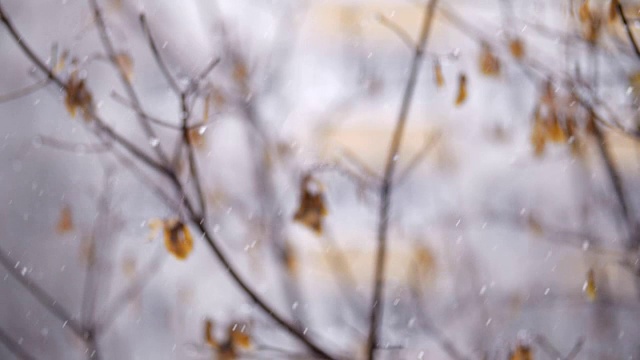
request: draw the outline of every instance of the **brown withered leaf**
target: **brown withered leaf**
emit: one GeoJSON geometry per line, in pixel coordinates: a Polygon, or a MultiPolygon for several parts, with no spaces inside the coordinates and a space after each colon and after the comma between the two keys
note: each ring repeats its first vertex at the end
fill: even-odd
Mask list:
{"type": "Polygon", "coordinates": [[[287,241],[283,250],[283,255],[284,259],[283,260],[289,273],[293,275],[296,275],[298,271],[298,262],[297,257],[293,248],[289,242],[287,241]]]}
{"type": "Polygon", "coordinates": [[[205,148],[206,143],[206,139],[205,135],[204,126],[200,127],[198,127],[189,129],[187,134],[189,137],[190,144],[195,148],[197,149],[201,149],[205,148]]]}
{"type": "Polygon", "coordinates": [[[119,53],[115,55],[114,60],[115,62],[122,71],[126,78],[127,82],[131,83],[133,79],[133,69],[134,65],[133,60],[129,54],[123,53],[119,53]]]}
{"type": "Polygon", "coordinates": [[[433,71],[436,85],[439,88],[444,87],[445,83],[444,77],[442,71],[442,67],[439,61],[435,59],[433,67],[433,71]]]}
{"type": "Polygon", "coordinates": [[[518,344],[514,350],[510,353],[509,358],[511,360],[533,360],[533,356],[531,348],[528,346],[520,344],[518,344]]]}
{"type": "Polygon", "coordinates": [[[248,349],[252,347],[251,339],[247,331],[246,332],[247,326],[245,325],[235,324],[231,324],[228,329],[228,340],[234,349],[248,349]]]}
{"type": "Polygon", "coordinates": [[[75,117],[78,109],[82,111],[83,116],[85,120],[90,120],[93,113],[93,104],[92,95],[86,87],[84,80],[78,78],[77,74],[74,70],[70,76],[66,85],[65,106],[72,117],[75,117]]]}
{"type": "Polygon", "coordinates": [[[460,106],[466,101],[467,95],[467,79],[465,74],[460,74],[458,80],[458,92],[456,97],[455,104],[456,106],[460,106]]]}
{"type": "Polygon", "coordinates": [[[493,52],[489,45],[485,43],[482,46],[479,59],[479,64],[480,72],[485,75],[494,77],[499,75],[501,67],[500,62],[496,55],[493,52]]]}
{"type": "Polygon", "coordinates": [[[60,210],[58,221],[56,227],[57,233],[62,234],[72,231],[74,227],[72,214],[70,206],[66,205],[60,210]]]}
{"type": "Polygon", "coordinates": [[[527,218],[527,224],[532,233],[537,236],[542,236],[544,232],[542,226],[537,219],[533,214],[529,213],[529,214],[527,218]]]}
{"type": "Polygon", "coordinates": [[[586,295],[590,302],[591,301],[595,301],[597,297],[597,293],[598,291],[595,280],[595,274],[593,269],[589,269],[586,276],[586,280],[583,286],[583,291],[586,295]]]}
{"type": "Polygon", "coordinates": [[[172,220],[165,220],[163,229],[165,246],[170,253],[174,255],[178,259],[183,260],[187,258],[192,251],[194,246],[192,237],[190,231],[186,225],[178,220],[174,219],[172,220]]]}
{"type": "Polygon", "coordinates": [[[611,0],[610,2],[609,11],[609,15],[608,17],[610,22],[612,22],[616,21],[618,14],[617,8],[619,1],[620,0],[611,0]]]}
{"type": "Polygon", "coordinates": [[[210,318],[205,320],[204,333],[204,339],[205,343],[214,348],[218,348],[218,343],[213,334],[214,326],[213,322],[210,318]]]}
{"type": "Polygon", "coordinates": [[[530,137],[530,141],[533,147],[535,156],[539,157],[543,155],[545,148],[547,139],[546,135],[546,131],[544,123],[539,114],[539,107],[535,112],[533,127],[530,137]]]}
{"type": "Polygon", "coordinates": [[[325,205],[324,195],[321,188],[320,184],[314,181],[310,175],[305,175],[302,179],[300,185],[300,191],[301,193],[299,206],[293,218],[295,221],[299,222],[314,231],[318,235],[322,234],[323,228],[323,220],[328,212],[325,205]],[[315,189],[310,189],[311,185],[315,185],[315,189]]]}
{"type": "Polygon", "coordinates": [[[591,19],[591,13],[589,4],[589,0],[584,0],[580,6],[578,11],[578,15],[580,22],[585,23],[591,19]]]}
{"type": "Polygon", "coordinates": [[[566,132],[560,124],[555,114],[552,114],[550,119],[546,122],[546,127],[548,139],[552,142],[559,143],[566,143],[568,138],[566,132]]]}
{"type": "Polygon", "coordinates": [[[515,59],[520,60],[524,57],[525,52],[524,45],[521,39],[516,37],[516,38],[511,39],[509,43],[509,49],[511,54],[515,59]]]}

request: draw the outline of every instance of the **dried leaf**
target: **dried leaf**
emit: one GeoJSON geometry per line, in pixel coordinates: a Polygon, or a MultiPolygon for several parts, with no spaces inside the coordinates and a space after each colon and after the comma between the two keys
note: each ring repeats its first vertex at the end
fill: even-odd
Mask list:
{"type": "Polygon", "coordinates": [[[514,58],[519,60],[523,58],[525,53],[524,46],[524,45],[521,39],[517,38],[512,38],[509,44],[509,49],[511,54],[514,58]]]}
{"type": "Polygon", "coordinates": [[[77,73],[73,72],[70,76],[66,86],[65,106],[72,117],[76,116],[77,109],[81,110],[85,120],[89,120],[93,113],[93,103],[92,96],[86,87],[84,80],[77,77],[77,73]]]}
{"type": "Polygon", "coordinates": [[[533,360],[533,358],[532,351],[530,347],[525,345],[520,344],[518,345],[517,345],[514,351],[510,353],[509,358],[511,360],[533,360]]]}
{"type": "Polygon", "coordinates": [[[417,264],[419,269],[424,273],[428,274],[432,274],[435,270],[436,260],[434,255],[432,251],[427,247],[423,245],[418,245],[414,250],[415,260],[417,264]]]}
{"type": "Polygon", "coordinates": [[[458,84],[458,91],[455,103],[456,106],[461,106],[465,101],[467,97],[467,79],[465,74],[461,74],[459,75],[458,84]]]}
{"type": "Polygon", "coordinates": [[[591,19],[591,14],[589,6],[589,0],[584,0],[580,7],[579,8],[578,14],[580,22],[585,23],[591,19]]]}
{"type": "Polygon", "coordinates": [[[189,129],[187,134],[189,137],[189,143],[197,149],[202,149],[205,147],[206,143],[206,137],[204,136],[206,127],[205,126],[202,126],[198,127],[189,129]]]}
{"type": "Polygon", "coordinates": [[[240,84],[246,84],[247,76],[248,78],[248,73],[246,65],[241,61],[237,61],[234,63],[232,76],[235,81],[240,84]]]}
{"type": "Polygon", "coordinates": [[[443,77],[442,68],[440,62],[437,60],[435,60],[433,69],[436,86],[439,88],[443,87],[445,84],[444,75],[443,77]]]}
{"type": "Polygon", "coordinates": [[[306,226],[312,230],[318,235],[322,234],[323,226],[323,219],[327,214],[324,198],[320,184],[316,182],[314,182],[310,175],[305,175],[301,181],[300,188],[301,193],[300,202],[298,209],[294,215],[294,220],[306,226]],[[309,188],[313,185],[315,185],[315,189],[309,188]]]}
{"type": "Polygon", "coordinates": [[[182,260],[186,259],[193,249],[193,239],[187,226],[178,220],[166,220],[164,223],[164,240],[167,250],[178,259],[182,260]]]}
{"type": "Polygon", "coordinates": [[[535,156],[539,157],[543,155],[545,149],[546,141],[546,130],[544,125],[544,121],[540,118],[539,113],[539,109],[537,109],[534,119],[534,123],[532,131],[530,138],[530,141],[534,149],[535,156]]]}
{"type": "Polygon", "coordinates": [[[499,60],[492,51],[489,45],[483,43],[480,55],[479,62],[480,72],[485,75],[494,77],[500,75],[500,62],[499,60]]]}
{"type": "Polygon", "coordinates": [[[251,343],[251,339],[249,335],[246,331],[246,326],[237,324],[231,324],[228,329],[229,342],[234,349],[247,349],[251,348],[252,344],[251,343]]]}
{"type": "Polygon", "coordinates": [[[205,321],[204,336],[205,343],[209,345],[214,348],[218,348],[218,343],[213,334],[213,321],[210,319],[206,319],[205,321]]]}
{"type": "Polygon", "coordinates": [[[609,21],[612,22],[616,21],[618,13],[617,11],[617,7],[619,2],[619,0],[612,0],[610,1],[609,12],[609,21]]]}
{"type": "Polygon", "coordinates": [[[64,50],[59,58],[58,58],[56,63],[52,70],[53,74],[57,74],[63,71],[66,65],[66,59],[67,61],[69,55],[69,51],[68,50],[64,50]]]}
{"type": "Polygon", "coordinates": [[[588,270],[586,280],[583,286],[583,291],[586,295],[588,299],[592,302],[596,300],[597,296],[597,287],[595,281],[595,274],[592,268],[588,270]]]}
{"type": "Polygon", "coordinates": [[[298,270],[298,261],[294,251],[292,247],[289,242],[285,242],[285,249],[284,247],[283,254],[284,260],[286,267],[290,274],[294,275],[297,274],[298,270]]]}
{"type": "Polygon", "coordinates": [[[114,61],[123,72],[127,81],[131,83],[133,79],[133,59],[128,54],[124,53],[120,53],[115,55],[114,61]]]}
{"type": "Polygon", "coordinates": [[[71,209],[67,204],[60,211],[60,212],[56,228],[57,233],[62,234],[72,231],[74,228],[71,209]]]}
{"type": "Polygon", "coordinates": [[[560,124],[554,113],[551,118],[547,123],[546,127],[548,139],[552,142],[559,143],[566,143],[568,138],[565,131],[560,124]]]}
{"type": "Polygon", "coordinates": [[[540,223],[538,221],[533,215],[534,214],[529,213],[529,215],[527,218],[527,225],[534,235],[538,236],[542,236],[544,232],[542,227],[540,223]]]}

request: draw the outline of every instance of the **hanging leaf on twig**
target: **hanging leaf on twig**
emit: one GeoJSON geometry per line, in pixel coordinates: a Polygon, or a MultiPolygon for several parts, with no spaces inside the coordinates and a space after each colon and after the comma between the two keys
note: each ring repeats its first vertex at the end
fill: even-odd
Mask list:
{"type": "Polygon", "coordinates": [[[323,228],[323,218],[328,214],[325,204],[324,196],[321,184],[316,181],[309,175],[305,175],[302,179],[300,185],[300,201],[298,209],[294,215],[294,220],[304,225],[314,231],[318,235],[322,234],[323,228]]]}
{"type": "Polygon", "coordinates": [[[72,117],[75,117],[78,109],[82,110],[83,118],[88,121],[93,114],[93,103],[92,96],[85,84],[84,79],[79,79],[75,70],[70,76],[66,85],[65,106],[72,117]]]}
{"type": "Polygon", "coordinates": [[[153,220],[149,221],[149,226],[152,232],[150,237],[152,238],[156,236],[159,229],[161,228],[163,232],[164,242],[165,246],[170,253],[180,260],[186,259],[192,251],[194,244],[192,236],[188,227],[178,219],[169,219],[167,220],[153,220]]]}
{"type": "Polygon", "coordinates": [[[467,79],[465,74],[460,74],[458,80],[458,91],[455,103],[456,106],[460,106],[466,101],[467,95],[467,79]]]}
{"type": "Polygon", "coordinates": [[[596,300],[598,291],[595,280],[595,274],[593,270],[594,269],[589,269],[587,273],[585,282],[583,286],[583,291],[586,295],[588,299],[592,302],[596,300]]]}

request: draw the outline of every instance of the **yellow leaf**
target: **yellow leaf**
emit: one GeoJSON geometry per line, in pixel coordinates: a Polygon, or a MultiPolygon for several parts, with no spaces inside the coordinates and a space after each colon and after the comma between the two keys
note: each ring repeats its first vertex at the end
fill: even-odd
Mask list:
{"type": "Polygon", "coordinates": [[[118,66],[124,74],[127,81],[131,83],[133,79],[133,59],[128,54],[124,53],[116,54],[114,60],[118,66]]]}
{"type": "Polygon", "coordinates": [[[75,117],[78,108],[83,112],[83,116],[85,120],[89,120],[93,114],[93,103],[92,96],[86,87],[84,80],[77,77],[77,73],[73,72],[70,76],[66,85],[65,106],[72,117],[75,117]]]}
{"type": "Polygon", "coordinates": [[[174,255],[178,259],[182,260],[186,259],[193,249],[193,239],[187,226],[178,220],[166,220],[164,223],[164,238],[165,246],[170,253],[174,255]]]}
{"type": "Polygon", "coordinates": [[[74,228],[71,209],[67,204],[60,211],[58,221],[56,226],[56,230],[59,234],[63,234],[72,231],[74,228]]]}
{"type": "Polygon", "coordinates": [[[322,234],[323,226],[323,219],[328,213],[325,205],[324,196],[320,184],[316,182],[314,183],[310,175],[305,175],[301,181],[300,186],[301,195],[299,207],[294,215],[294,220],[306,226],[311,229],[317,234],[322,234]],[[311,185],[316,185],[314,189],[310,189],[311,185]]]}
{"type": "Polygon", "coordinates": [[[597,287],[595,281],[595,274],[593,270],[594,269],[589,269],[586,280],[583,286],[583,291],[586,295],[588,299],[592,302],[596,300],[597,296],[597,287]]]}
{"type": "Polygon", "coordinates": [[[500,62],[491,49],[488,44],[483,44],[480,54],[479,63],[481,73],[488,76],[498,76],[500,73],[500,62]]]}
{"type": "Polygon", "coordinates": [[[514,58],[519,60],[523,58],[525,53],[524,46],[523,42],[518,38],[512,38],[509,44],[509,49],[511,54],[514,58]]]}
{"type": "Polygon", "coordinates": [[[445,84],[444,77],[442,72],[442,68],[440,62],[436,59],[434,63],[434,69],[433,67],[435,81],[438,88],[442,88],[445,84]]]}
{"type": "Polygon", "coordinates": [[[530,347],[525,345],[519,344],[514,351],[510,353],[509,359],[512,360],[533,360],[533,358],[532,351],[530,347]]]}
{"type": "Polygon", "coordinates": [[[465,101],[467,97],[467,79],[465,74],[461,74],[459,75],[458,84],[458,91],[455,103],[456,107],[462,105],[465,101]]]}

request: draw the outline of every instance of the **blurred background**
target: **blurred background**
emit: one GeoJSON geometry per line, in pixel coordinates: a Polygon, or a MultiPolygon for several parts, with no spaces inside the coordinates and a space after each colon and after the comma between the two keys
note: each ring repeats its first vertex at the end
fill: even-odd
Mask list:
{"type": "MultiPolygon", "coordinates": [[[[523,359],[528,350],[535,359],[633,359],[640,356],[638,225],[640,154],[638,144],[639,56],[633,51],[640,6],[636,1],[454,0],[438,2],[397,160],[389,222],[384,314],[377,359],[523,359]]],[[[220,61],[196,86],[190,106],[195,152],[207,206],[207,226],[253,289],[330,353],[349,359],[364,357],[376,251],[381,181],[426,3],[409,1],[102,0],[97,3],[114,49],[106,50],[90,0],[0,0],[3,9],[25,42],[60,78],[83,78],[102,120],[152,157],[159,148],[176,155],[172,163],[179,178],[192,185],[182,141],[180,101],[157,62],[139,17],[143,12],[163,63],[180,88],[190,87],[212,60],[220,61]],[[327,210],[318,223],[300,214],[307,185],[320,195],[327,210]],[[140,112],[153,119],[154,137],[139,125],[140,112]],[[121,73],[137,95],[141,107],[134,106],[121,73]]],[[[266,315],[236,285],[192,223],[193,251],[182,261],[166,249],[161,231],[153,234],[159,220],[179,218],[177,210],[156,194],[163,188],[176,203],[180,197],[163,178],[122,149],[107,146],[92,122],[68,113],[65,90],[46,80],[2,25],[0,33],[0,251],[0,359],[24,356],[20,349],[37,359],[110,359],[305,358],[304,349],[266,315]],[[229,355],[207,341],[207,321],[212,321],[211,335],[224,342],[227,327],[246,326],[251,345],[229,355]],[[34,284],[77,322],[96,332],[84,339],[35,295],[34,284]]]]}

